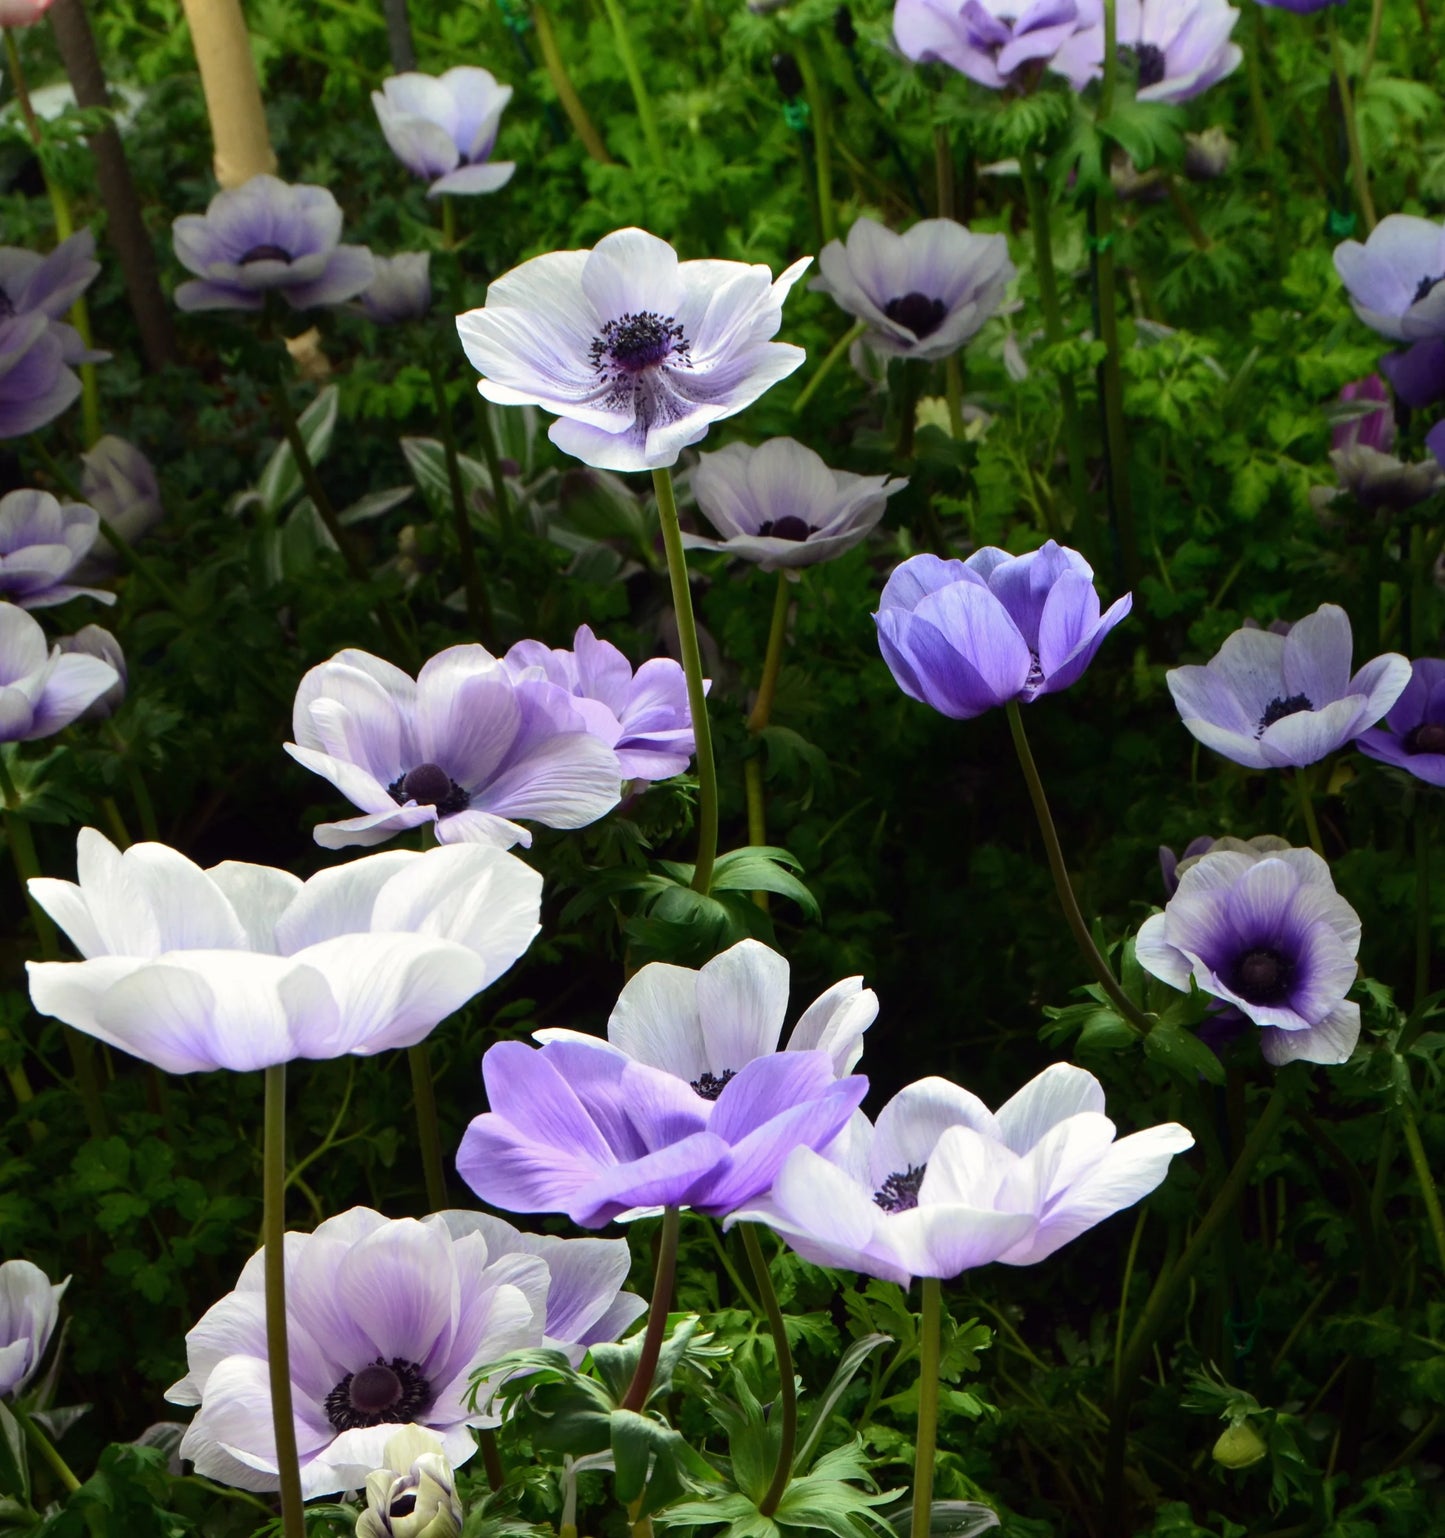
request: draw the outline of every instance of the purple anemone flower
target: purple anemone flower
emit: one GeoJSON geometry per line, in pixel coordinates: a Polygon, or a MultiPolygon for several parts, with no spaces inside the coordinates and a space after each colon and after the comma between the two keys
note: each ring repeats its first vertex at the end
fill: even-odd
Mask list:
{"type": "Polygon", "coordinates": [[[907,487],[907,479],[859,475],[831,469],[817,453],[791,438],[777,438],[754,447],[735,442],[715,453],[702,455],[690,478],[691,490],[700,510],[723,538],[683,534],[684,547],[720,551],[757,564],[765,571],[802,567],[832,559],[861,542],[881,520],[888,498],[907,487]]]}
{"type": "Polygon", "coordinates": [[[809,1262],[853,1270],[907,1286],[913,1277],[948,1279],[991,1261],[1023,1266],[1043,1259],[1107,1217],[1143,1198],[1163,1181],[1172,1157],[1193,1145],[1191,1133],[1177,1123],[1159,1125],[1115,1141],[1115,1124],[1104,1115],[1104,1092],[1093,1075],[1067,1064],[1054,1064],[993,1113],[976,1096],[938,1077],[910,1084],[883,1108],[875,1127],[859,1114],[825,1156],[807,1148],[792,1152],[769,1193],[732,1214],[727,1222],[754,1221],[766,1224],[809,1262]]]}
{"type": "Polygon", "coordinates": [[[1423,409],[1445,398],[1445,338],[1430,337],[1399,351],[1387,354],[1380,359],[1379,366],[1400,399],[1413,408],[1423,409]]]}
{"type": "Polygon", "coordinates": [[[1393,214],[1380,221],[1363,244],[1352,239],[1335,248],[1334,265],[1348,292],[1357,316],[1372,329],[1393,340],[1415,342],[1425,339],[1445,338],[1445,224],[1414,216],[1393,214]]]}
{"type": "Polygon", "coordinates": [[[63,342],[54,334],[54,324],[42,313],[7,316],[0,312],[0,441],[23,436],[55,419],[79,397],[81,390],[80,378],[65,363],[63,342]]]}
{"type": "Polygon", "coordinates": [[[502,660],[514,680],[544,679],[565,692],[596,738],[615,752],[623,779],[653,782],[684,772],[696,748],[683,669],[671,658],[651,658],[634,672],[623,653],[584,625],[577,630],[571,651],[549,648],[542,642],[527,640],[516,643],[502,660]]]}
{"type": "Polygon", "coordinates": [[[366,247],[339,245],[343,214],[332,193],[321,186],[287,184],[270,175],[256,175],[238,187],[217,192],[204,215],[185,215],[173,221],[174,245],[178,260],[197,277],[178,286],[174,301],[182,311],[225,310],[260,311],[268,292],[277,292],[296,310],[338,304],[356,297],[373,280],[374,262],[366,247]]]}
{"type": "Polygon", "coordinates": [[[1445,659],[1421,658],[1411,663],[1411,676],[1402,693],[1384,717],[1384,723],[1360,734],[1354,745],[1370,757],[1405,770],[1428,784],[1445,787],[1445,659]]]}
{"type": "Polygon", "coordinates": [[[52,1337],[58,1318],[58,1305],[71,1279],[53,1285],[41,1269],[26,1259],[12,1259],[0,1264],[0,1398],[19,1393],[33,1377],[52,1337]]]}
{"type": "Polygon", "coordinates": [[[374,263],[374,275],[369,285],[359,295],[358,304],[363,313],[376,324],[387,325],[401,324],[424,319],[430,311],[432,296],[429,266],[430,252],[411,252],[388,258],[376,257],[374,263]]]}
{"type": "Polygon", "coordinates": [[[48,648],[41,626],[23,609],[0,601],[0,742],[32,740],[52,735],[71,723],[120,680],[116,669],[96,656],[63,653],[59,646],[48,648]]]}
{"type": "Polygon", "coordinates": [[[74,584],[70,580],[93,546],[98,536],[99,518],[95,510],[81,503],[60,503],[51,493],[36,489],[21,489],[0,497],[0,595],[26,609],[54,606],[77,596],[88,596],[113,605],[115,594],[74,584]]]}
{"type": "Polygon", "coordinates": [[[591,250],[554,252],[531,259],[490,284],[484,307],[458,316],[458,332],[487,399],[500,404],[540,406],[558,415],[548,434],[559,449],[597,468],[624,471],[670,467],[684,447],[702,440],[712,423],[738,413],[803,363],[803,349],[771,340],[780,325],[783,301],[812,258],[794,262],[775,282],[768,267],[713,259],[680,262],[670,244],[632,227],[607,235],[591,250]]]}
{"type": "Polygon", "coordinates": [[[1302,767],[1317,762],[1377,722],[1396,701],[1410,679],[1410,663],[1400,654],[1387,653],[1370,661],[1351,676],[1352,633],[1348,616],[1339,606],[1327,604],[1293,625],[1286,635],[1247,626],[1232,634],[1208,664],[1174,668],[1165,677],[1184,725],[1201,743],[1235,762],[1253,768],[1302,767]]]}
{"type": "Polygon", "coordinates": [[[284,745],[295,760],[333,783],[364,815],[318,826],[314,835],[321,846],[373,845],[412,828],[434,823],[438,841],[530,846],[531,833],[510,819],[523,817],[553,828],[577,828],[601,818],[620,801],[623,775],[616,753],[589,730],[587,719],[567,692],[543,678],[514,679],[506,664],[476,644],[451,647],[427,661],[415,680],[386,661],[351,648],[307,672],[299,686],[292,713],[296,742],[284,745]]]}
{"type": "MultiPolygon", "coordinates": [[[[555,1324],[549,1253],[510,1242],[498,1227],[457,1212],[394,1221],[360,1206],[321,1223],[313,1233],[285,1235],[286,1303],[293,1401],[303,1492],[307,1498],[357,1488],[384,1460],[385,1445],[400,1425],[417,1424],[440,1436],[449,1462],[460,1465],[476,1451],[472,1428],[495,1427],[499,1417],[468,1405],[474,1372],[513,1351],[541,1346],[555,1324]]],[[[211,1307],[187,1336],[188,1375],[166,1392],[171,1402],[201,1406],[181,1442],[180,1455],[193,1461],[199,1474],[242,1488],[273,1491],[278,1483],[268,1372],[262,1252],[248,1260],[234,1291],[211,1307]]],[[[595,1323],[613,1308],[628,1268],[625,1242],[590,1241],[590,1271],[576,1264],[562,1266],[570,1313],[595,1323]]],[[[476,1404],[488,1402],[485,1380],[476,1404]]]]}
{"type": "Polygon", "coordinates": [[[510,180],[516,168],[514,162],[492,162],[489,158],[495,145],[501,115],[513,95],[512,87],[500,85],[488,69],[457,65],[436,77],[413,71],[388,78],[371,99],[386,141],[396,156],[411,173],[430,182],[427,197],[449,194],[479,194],[497,191],[510,180]]]}
{"type": "Polygon", "coordinates": [[[916,62],[943,62],[984,86],[998,90],[1011,85],[1032,66],[1041,70],[1081,23],[1075,0],[897,0],[893,17],[894,38],[901,52],[916,62]]]}
{"type": "Polygon", "coordinates": [[[819,255],[819,274],[808,287],[829,294],[843,310],[868,324],[868,342],[882,353],[933,360],[956,353],[1001,307],[1008,284],[1016,275],[1005,236],[976,234],[952,219],[925,219],[900,235],[864,215],[855,221],[844,242],[831,241],[819,255]]]}
{"type": "Polygon", "coordinates": [[[1106,635],[1131,611],[1131,594],[1119,598],[1102,616],[1090,565],[1076,552],[1050,541],[1038,550],[1017,558],[996,547],[984,547],[962,562],[921,554],[897,566],[885,585],[875,618],[882,655],[906,695],[956,719],[968,719],[1014,699],[1025,703],[1071,686],[1084,673],[1106,635]]]}
{"type": "Polygon", "coordinates": [[[74,233],[44,257],[21,248],[0,247],[0,318],[28,314],[43,314],[48,319],[50,334],[60,341],[64,362],[69,365],[108,360],[110,353],[87,348],[79,332],[61,319],[100,272],[100,264],[94,260],[95,240],[88,228],[74,233]]]}
{"type": "MultiPolygon", "coordinates": [[[[1225,0],[1119,0],[1117,11],[1118,50],[1121,63],[1135,76],[1138,100],[1177,103],[1191,100],[1234,71],[1243,60],[1243,50],[1229,39],[1241,13],[1225,0]]],[[[1051,61],[1049,68],[1066,76],[1077,91],[1103,74],[1104,22],[1102,0],[1081,0],[1080,13],[1088,24],[1065,41],[1051,61]]]]}
{"type": "Polygon", "coordinates": [[[1388,454],[1394,447],[1397,423],[1386,382],[1378,375],[1373,374],[1342,386],[1339,394],[1340,410],[1351,414],[1336,420],[1331,433],[1332,450],[1342,450],[1363,446],[1388,454]]]}
{"type": "Polygon", "coordinates": [[[86,502],[129,543],[148,532],[163,516],[159,485],[155,470],[145,455],[131,443],[114,435],[104,435],[82,455],[81,489],[86,502]]]}
{"type": "Polygon", "coordinates": [[[1183,992],[1194,982],[1202,991],[1233,1006],[1262,1029],[1261,1046],[1266,1060],[1277,1065],[1296,1060],[1336,1065],[1348,1060],[1360,1033],[1360,1010],[1345,999],[1357,976],[1360,918],[1335,890],[1327,863],[1310,849],[1263,850],[1239,847],[1211,850],[1185,871],[1165,910],[1146,919],[1136,938],[1137,961],[1149,972],[1183,992]]]}

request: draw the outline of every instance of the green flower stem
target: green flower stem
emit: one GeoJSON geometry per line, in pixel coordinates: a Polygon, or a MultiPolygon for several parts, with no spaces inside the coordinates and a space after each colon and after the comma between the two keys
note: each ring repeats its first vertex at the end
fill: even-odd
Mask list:
{"type": "Polygon", "coordinates": [[[1440,1267],[1445,1271],[1445,1219],[1438,1192],[1414,1114],[1408,1103],[1403,1103],[1400,1108],[1402,1126],[1411,1163],[1426,1211],[1440,1267]]]}
{"type": "Polygon", "coordinates": [[[836,238],[836,221],[832,185],[832,157],[829,107],[821,88],[810,50],[801,36],[793,39],[793,50],[803,82],[811,120],[814,152],[814,162],[821,237],[824,245],[836,238]]]}
{"type": "Polygon", "coordinates": [[[1267,48],[1264,16],[1262,11],[1256,11],[1254,46],[1245,50],[1249,93],[1259,150],[1262,158],[1268,160],[1273,157],[1275,148],[1274,132],[1266,100],[1263,81],[1263,67],[1267,57],[1267,48]]]}
{"type": "Polygon", "coordinates": [[[479,391],[475,395],[478,436],[490,479],[501,541],[504,545],[510,543],[514,532],[513,511],[494,431],[489,404],[479,391]]]}
{"type": "Polygon", "coordinates": [[[947,127],[937,123],[934,127],[934,154],[938,217],[956,220],[956,179],[952,145],[947,127]]]}
{"type": "Polygon", "coordinates": [[[945,393],[949,419],[950,435],[956,441],[962,441],[967,431],[963,411],[963,376],[961,354],[953,353],[944,360],[945,393]]]}
{"type": "Polygon", "coordinates": [[[1313,777],[1308,767],[1294,769],[1292,778],[1301,816],[1310,845],[1316,854],[1324,859],[1324,848],[1313,800],[1313,777]]]}
{"type": "Polygon", "coordinates": [[[826,355],[795,401],[792,409],[795,415],[801,415],[831,371],[852,346],[867,330],[866,322],[859,320],[838,340],[826,355]]]}
{"type": "Polygon", "coordinates": [[[531,12],[535,32],[546,72],[561,105],[574,131],[591,158],[600,164],[609,165],[614,163],[600,134],[590,118],[567,71],[549,14],[540,0],[533,0],[531,12]]]}
{"type": "Polygon", "coordinates": [[[1415,953],[1413,1005],[1418,1010],[1429,992],[1432,931],[1431,926],[1432,915],[1429,853],[1433,822],[1425,797],[1417,797],[1412,827],[1415,859],[1415,953]]]}
{"type": "Polygon", "coordinates": [[[706,895],[710,889],[718,842],[718,786],[702,671],[699,643],[670,469],[664,467],[652,471],[661,525],[696,746],[698,786],[698,852],[691,888],[706,895]]]}
{"type": "Polygon", "coordinates": [[[284,1538],[306,1538],[289,1366],[284,1245],[285,1227],[285,1064],[278,1064],[264,1069],[263,1198],[264,1289],[270,1394],[278,1469],[284,1538]]]}
{"type": "Polygon", "coordinates": [[[1374,229],[1377,221],[1359,134],[1353,96],[1332,8],[1327,14],[1326,23],[1333,75],[1338,93],[1345,129],[1350,171],[1356,199],[1367,234],[1374,229]]]}
{"type": "Polygon", "coordinates": [[[1182,187],[1179,178],[1172,174],[1165,174],[1163,181],[1169,198],[1194,247],[1201,252],[1210,250],[1213,242],[1203,228],[1193,207],[1182,187]]]}
{"type": "Polygon", "coordinates": [[[1376,57],[1382,28],[1384,0],[1373,0],[1365,54],[1361,67],[1358,87],[1363,91],[1373,67],[1376,57]]]}
{"type": "Polygon", "coordinates": [[[1121,1285],[1121,1293],[1115,1343],[1115,1369],[1113,1383],[1113,1393],[1117,1397],[1119,1390],[1119,1364],[1123,1357],[1130,1286],[1148,1208],[1141,1206],[1135,1223],[1127,1253],[1121,1285]]]}
{"type": "MultiPolygon", "coordinates": [[[[921,390],[924,365],[917,360],[904,357],[898,360],[894,375],[898,383],[896,402],[897,410],[897,429],[894,447],[894,454],[897,459],[909,460],[913,457],[916,428],[917,405],[921,390]]],[[[931,498],[928,505],[931,511],[931,498]]]]}
{"type": "MultiPolygon", "coordinates": [[[[780,569],[777,575],[777,585],[763,669],[755,702],[746,722],[746,729],[754,740],[753,749],[744,761],[745,788],[749,843],[757,848],[767,845],[762,746],[755,740],[768,724],[786,641],[786,623],[791,587],[786,570],[780,569]]],[[[752,893],[754,903],[765,912],[769,910],[769,894],[763,890],[752,893]]]]}
{"type": "Polygon", "coordinates": [[[937,1278],[923,1277],[920,1282],[922,1307],[919,1334],[920,1375],[919,1380],[915,1465],[913,1486],[911,1538],[929,1538],[932,1522],[932,1501],[940,1390],[941,1284],[937,1278]]]}
{"type": "Polygon", "coordinates": [[[659,166],[664,164],[665,158],[653,104],[628,29],[627,20],[618,0],[602,0],[612,27],[616,46],[633,94],[638,118],[652,160],[659,166]]]}
{"type": "Polygon", "coordinates": [[[490,598],[479,566],[465,487],[462,476],[454,422],[442,375],[438,349],[428,348],[428,367],[439,430],[441,434],[451,497],[453,519],[469,622],[474,632],[490,645],[495,643],[495,624],[490,598]]]}
{"type": "Polygon", "coordinates": [[[494,1429],[482,1428],[477,1433],[483,1460],[484,1469],[490,1490],[494,1493],[502,1488],[506,1481],[506,1473],[501,1458],[498,1439],[494,1429]]]}
{"type": "Polygon", "coordinates": [[[645,1404],[652,1385],[665,1334],[674,1286],[680,1226],[680,1209],[675,1206],[666,1206],[663,1213],[652,1294],[639,1360],[632,1379],[619,1408],[640,1412],[645,1404]]]}
{"type": "Polygon", "coordinates": [[[1045,846],[1058,897],[1066,919],[1082,954],[1108,997],[1120,1014],[1141,1032],[1147,1033],[1151,1027],[1150,1020],[1123,990],[1108,963],[1095,944],[1080,910],[1072,888],[1043,785],[1028,742],[1018,702],[1009,700],[1005,708],[1015,748],[1028,788],[1045,846]]]}
{"type": "Polygon", "coordinates": [[[440,212],[441,216],[443,247],[448,252],[453,252],[457,245],[456,217],[454,201],[451,196],[443,195],[440,200],[441,207],[440,212]]]}
{"type": "Polygon", "coordinates": [[[1129,1532],[1122,1509],[1129,1406],[1148,1352],[1162,1329],[1174,1301],[1237,1204],[1258,1161],[1268,1147],[1289,1106],[1282,1076],[1242,1149],[1180,1257],[1159,1278],[1130,1337],[1121,1361],[1116,1364],[1116,1389],[1111,1408],[1104,1474],[1105,1533],[1129,1532]]]}
{"type": "Polygon", "coordinates": [[[419,1143],[422,1157],[428,1206],[430,1212],[444,1211],[448,1205],[445,1178],[445,1169],[428,1044],[424,1041],[406,1049],[412,1084],[419,1143]]]}
{"type": "Polygon", "coordinates": [[[774,1345],[779,1381],[778,1402],[781,1434],[774,1474],[758,1508],[763,1517],[768,1518],[775,1512],[789,1484],[796,1447],[797,1425],[797,1398],[794,1368],[783,1315],[772,1283],[769,1268],[757,1237],[757,1224],[745,1223],[740,1226],[744,1246],[757,1284],[759,1298],[767,1318],[774,1345]]]}
{"type": "Polygon", "coordinates": [[[67,1493],[73,1493],[81,1488],[81,1483],[54,1445],[30,1414],[17,1404],[12,1404],[9,1408],[29,1439],[60,1481],[67,1493]]]}

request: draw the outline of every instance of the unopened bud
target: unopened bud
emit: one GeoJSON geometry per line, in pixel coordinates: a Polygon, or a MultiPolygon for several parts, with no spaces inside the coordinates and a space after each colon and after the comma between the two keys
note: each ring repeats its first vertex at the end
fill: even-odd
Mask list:
{"type": "Polygon", "coordinates": [[[1262,1460],[1267,1454],[1267,1445],[1247,1420],[1227,1426],[1217,1439],[1212,1450],[1213,1459],[1226,1468],[1239,1469],[1248,1467],[1262,1460]]]}
{"type": "Polygon", "coordinates": [[[455,1477],[440,1440],[424,1428],[412,1424],[389,1439],[384,1450],[387,1467],[369,1475],[366,1482],[367,1508],[357,1519],[356,1538],[459,1538],[464,1514],[456,1493],[455,1477]]]}

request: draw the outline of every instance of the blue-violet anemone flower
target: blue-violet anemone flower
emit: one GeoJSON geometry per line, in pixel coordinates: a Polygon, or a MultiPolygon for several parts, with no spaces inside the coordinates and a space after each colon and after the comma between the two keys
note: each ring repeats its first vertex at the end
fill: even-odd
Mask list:
{"type": "Polygon", "coordinates": [[[413,70],[384,80],[381,91],[372,93],[372,102],[387,143],[400,161],[413,174],[430,182],[426,196],[482,194],[497,191],[512,178],[516,163],[490,161],[502,113],[513,95],[512,87],[500,85],[489,70],[472,66],[455,66],[436,78],[413,70]]]}
{"type": "Polygon", "coordinates": [[[1361,733],[1354,745],[1372,758],[1405,770],[1430,785],[1445,786],[1445,660],[1423,657],[1412,662],[1410,680],[1384,717],[1384,722],[1361,733]]]}
{"type": "Polygon", "coordinates": [[[12,1259],[0,1264],[0,1398],[21,1392],[32,1378],[45,1352],[58,1320],[58,1306],[70,1278],[54,1285],[39,1267],[26,1259],[12,1259]]]}
{"type": "Polygon", "coordinates": [[[1392,214],[1383,219],[1370,233],[1365,244],[1349,239],[1335,248],[1334,263],[1358,317],[1379,334],[1400,342],[1445,337],[1445,224],[1411,215],[1392,214]]]}
{"type": "MultiPolygon", "coordinates": [[[[1241,13],[1225,0],[1118,0],[1116,20],[1119,62],[1134,76],[1138,100],[1180,103],[1197,96],[1234,71],[1243,60],[1243,51],[1229,39],[1241,13]]],[[[1051,69],[1066,76],[1078,91],[1102,75],[1104,40],[1103,0],[1081,0],[1080,12],[1089,24],[1066,40],[1050,63],[1051,69]]]]}
{"type": "Polygon", "coordinates": [[[88,656],[99,659],[112,667],[117,675],[117,681],[86,708],[78,719],[84,721],[106,720],[115,714],[125,699],[128,687],[128,669],[123,650],[118,640],[111,632],[96,624],[88,624],[69,637],[61,637],[57,643],[62,653],[88,656]]]}
{"type": "Polygon", "coordinates": [[[76,585],[70,580],[97,540],[99,519],[95,509],[80,503],[63,503],[47,491],[26,488],[11,492],[0,499],[0,595],[26,609],[54,606],[78,596],[89,596],[111,605],[116,601],[113,593],[76,585]]]}
{"type": "Polygon", "coordinates": [[[54,334],[53,324],[44,313],[32,312],[22,315],[0,315],[0,441],[23,436],[52,421],[78,399],[82,390],[79,376],[66,365],[62,341],[54,334]]]}
{"type": "Polygon", "coordinates": [[[916,62],[943,62],[987,88],[1002,89],[1028,77],[1029,68],[1042,69],[1081,23],[1075,0],[897,0],[893,17],[894,38],[900,51],[916,62]]]}
{"type": "Polygon", "coordinates": [[[0,247],[0,318],[36,313],[47,317],[49,333],[60,342],[65,364],[106,361],[111,354],[88,348],[77,330],[61,319],[100,273],[100,264],[94,260],[95,242],[91,230],[83,229],[72,234],[45,257],[21,248],[0,247]]]}
{"type": "Polygon", "coordinates": [[[41,627],[24,609],[0,601],[0,743],[39,739],[56,733],[76,719],[120,680],[116,669],[95,655],[65,654],[59,646],[48,647],[41,627]]]}

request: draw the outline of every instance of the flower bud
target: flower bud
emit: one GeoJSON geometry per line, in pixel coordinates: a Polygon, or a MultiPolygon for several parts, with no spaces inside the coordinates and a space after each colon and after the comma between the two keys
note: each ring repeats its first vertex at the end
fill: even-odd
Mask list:
{"type": "Polygon", "coordinates": [[[1198,134],[1185,134],[1184,174],[1191,180],[1198,182],[1215,180],[1225,174],[1233,159],[1236,147],[1222,127],[1215,125],[1198,134]]]}
{"type": "Polygon", "coordinates": [[[1226,1468],[1241,1469],[1248,1467],[1264,1459],[1268,1451],[1266,1443],[1248,1421],[1242,1421],[1228,1426],[1218,1437],[1212,1450],[1213,1459],[1226,1468]]]}
{"type": "Polygon", "coordinates": [[[429,266],[431,256],[425,252],[409,252],[386,258],[375,258],[375,274],[370,284],[358,297],[359,307],[376,324],[390,325],[423,319],[429,312],[432,296],[429,266]]]}
{"type": "MultiPolygon", "coordinates": [[[[156,473],[146,456],[132,444],[114,435],[104,435],[82,457],[81,489],[84,500],[129,543],[133,543],[161,519],[163,512],[156,473]]],[[[90,556],[112,566],[117,560],[111,547],[102,538],[90,556]]]]}
{"type": "Polygon", "coordinates": [[[118,675],[118,680],[81,713],[79,719],[89,721],[108,720],[119,708],[126,696],[128,681],[127,666],[122,648],[115,636],[99,625],[88,624],[71,636],[59,638],[57,645],[65,653],[89,655],[110,664],[118,675]]]}
{"type": "Polygon", "coordinates": [[[456,1493],[455,1476],[440,1439],[420,1426],[410,1425],[389,1439],[383,1452],[388,1466],[369,1475],[366,1482],[367,1508],[358,1518],[355,1538],[459,1538],[464,1514],[456,1493]]]}

